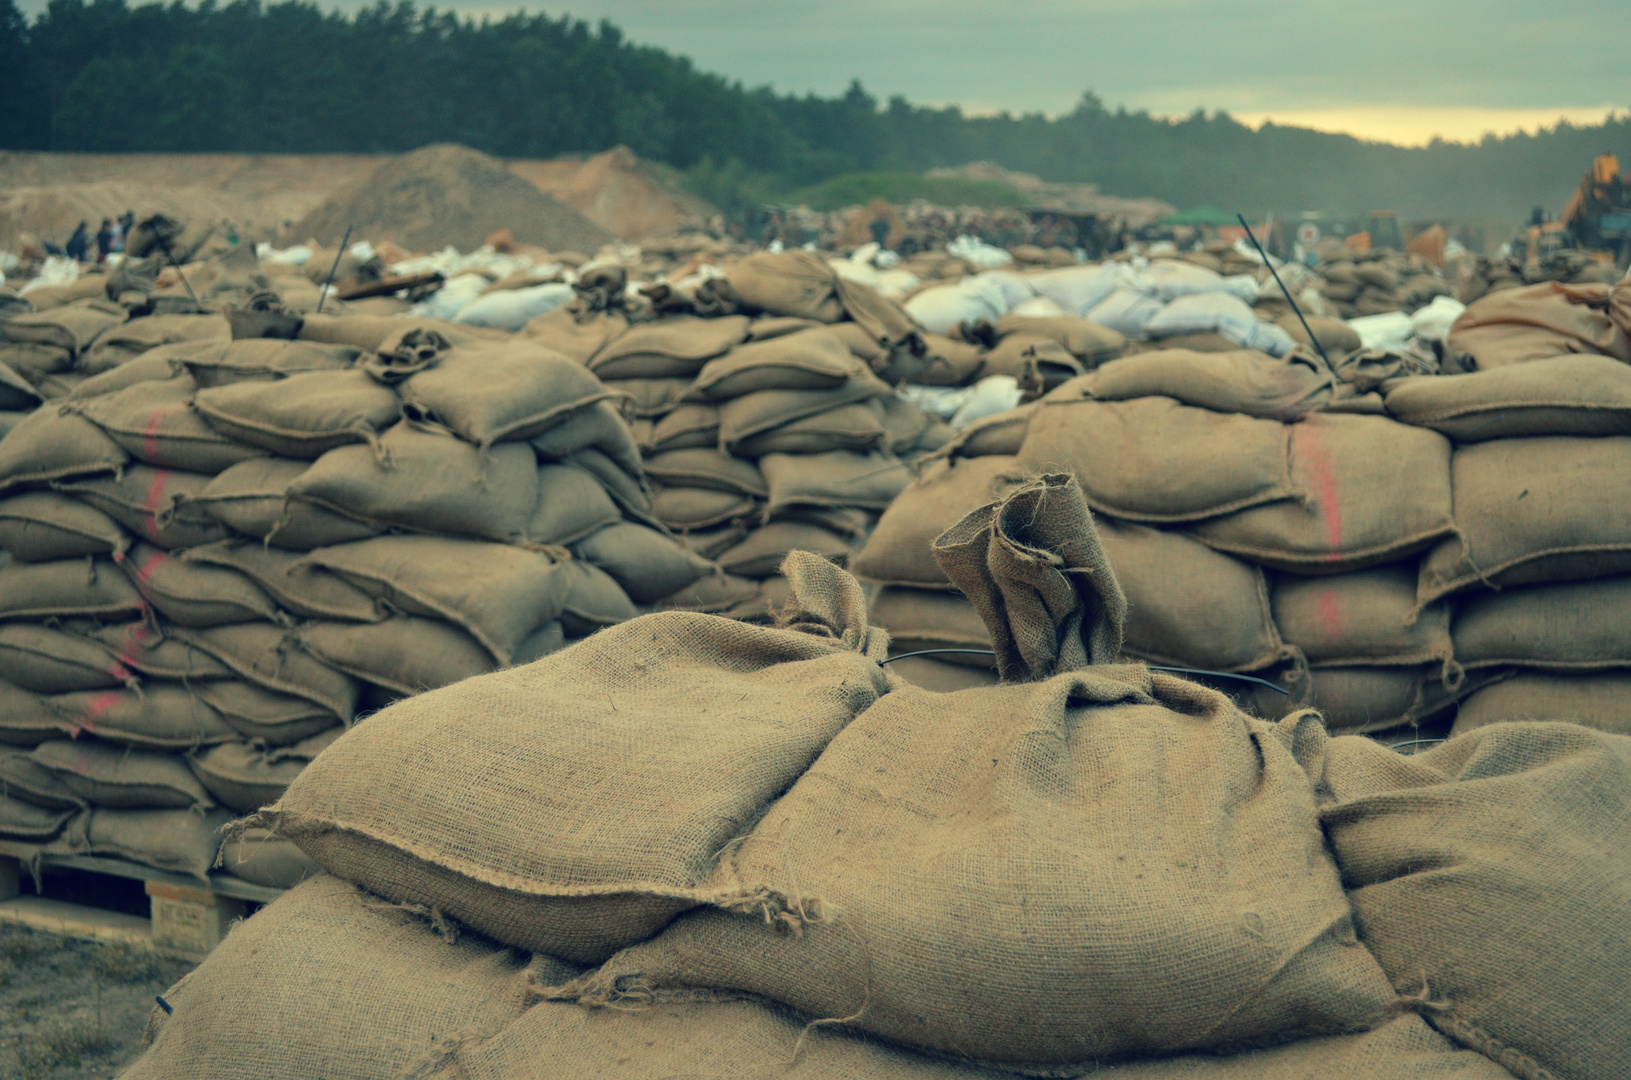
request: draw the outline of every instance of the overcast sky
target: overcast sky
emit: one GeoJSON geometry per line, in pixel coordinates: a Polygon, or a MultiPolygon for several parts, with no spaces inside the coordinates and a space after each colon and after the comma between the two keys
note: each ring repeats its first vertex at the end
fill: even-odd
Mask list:
{"type": "MultiPolygon", "coordinates": [[[[703,69],[784,91],[837,94],[856,76],[879,98],[901,93],[916,103],[959,104],[969,111],[1067,111],[1085,88],[1109,102],[1171,115],[1222,108],[1255,125],[1265,117],[1403,142],[1420,142],[1434,134],[1461,139],[1567,118],[1595,123],[1610,109],[1631,109],[1631,0],[1019,0],[575,0],[525,5],[494,0],[441,0],[436,6],[471,13],[501,14],[521,8],[618,23],[631,39],[689,56],[703,69]]],[[[354,10],[367,0],[340,0],[339,7],[354,10]]],[[[45,0],[22,0],[26,11],[39,10],[45,0]]]]}

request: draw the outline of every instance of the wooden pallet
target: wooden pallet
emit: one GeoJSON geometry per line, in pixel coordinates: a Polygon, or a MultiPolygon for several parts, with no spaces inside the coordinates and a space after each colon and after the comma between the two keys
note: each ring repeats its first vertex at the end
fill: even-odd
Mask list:
{"type": "Polygon", "coordinates": [[[112,858],[55,854],[33,845],[0,839],[0,922],[12,922],[74,937],[119,940],[148,945],[167,953],[200,959],[221,940],[231,923],[245,914],[249,902],[267,903],[281,895],[282,890],[252,884],[225,874],[211,874],[206,881],[112,858]],[[68,903],[22,893],[23,878],[37,865],[41,871],[56,868],[143,882],[151,912],[147,919],[85,905],[68,903]]]}

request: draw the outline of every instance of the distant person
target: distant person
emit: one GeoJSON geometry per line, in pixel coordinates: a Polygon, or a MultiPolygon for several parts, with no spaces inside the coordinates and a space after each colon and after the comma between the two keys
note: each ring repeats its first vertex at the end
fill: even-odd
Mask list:
{"type": "Polygon", "coordinates": [[[887,241],[890,231],[890,223],[884,217],[874,217],[868,226],[873,240],[881,250],[887,248],[887,241]]]}
{"type": "Polygon", "coordinates": [[[87,250],[90,242],[88,234],[88,223],[82,220],[64,247],[65,254],[79,262],[86,261],[87,250]]]}
{"type": "Polygon", "coordinates": [[[97,251],[97,262],[103,262],[112,250],[113,238],[113,223],[111,219],[104,217],[95,236],[97,251]]]}
{"type": "Polygon", "coordinates": [[[122,234],[128,237],[135,224],[135,216],[132,210],[128,209],[119,218],[117,223],[122,234]]]}

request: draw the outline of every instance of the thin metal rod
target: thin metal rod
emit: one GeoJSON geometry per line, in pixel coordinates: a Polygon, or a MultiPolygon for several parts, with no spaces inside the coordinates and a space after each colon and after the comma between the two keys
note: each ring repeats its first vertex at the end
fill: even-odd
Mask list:
{"type": "MultiPolygon", "coordinates": [[[[1197,675],[1248,682],[1266,687],[1289,697],[1289,691],[1267,680],[1240,674],[1197,669],[1152,665],[1145,665],[1149,670],[1180,674],[1197,675]]],[[[916,651],[898,655],[879,662],[881,664],[888,664],[898,660],[921,656],[951,654],[959,654],[995,656],[995,650],[971,648],[941,648],[916,651]]]]}
{"type": "Polygon", "coordinates": [[[190,284],[185,277],[180,265],[174,256],[167,242],[162,235],[155,228],[154,233],[155,239],[173,267],[177,270],[178,277],[188,293],[196,309],[202,312],[202,307],[190,284]]]}
{"type": "Polygon", "coordinates": [[[341,261],[347,249],[349,239],[355,224],[348,224],[330,271],[321,292],[315,313],[320,314],[325,301],[341,261]]]}
{"type": "Polygon", "coordinates": [[[1311,343],[1332,370],[1334,366],[1319,340],[1312,330],[1297,303],[1279,276],[1272,263],[1247,222],[1243,214],[1237,212],[1237,218],[1268,269],[1308,335],[1311,343]]]}

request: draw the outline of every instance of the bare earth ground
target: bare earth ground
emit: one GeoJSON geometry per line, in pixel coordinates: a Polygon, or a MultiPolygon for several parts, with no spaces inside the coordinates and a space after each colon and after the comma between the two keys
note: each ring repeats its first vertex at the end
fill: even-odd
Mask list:
{"type": "Polygon", "coordinates": [[[113,1077],[134,1057],[154,999],[194,965],[129,944],[80,941],[9,924],[0,924],[0,1080],[88,1080],[113,1077]]]}

